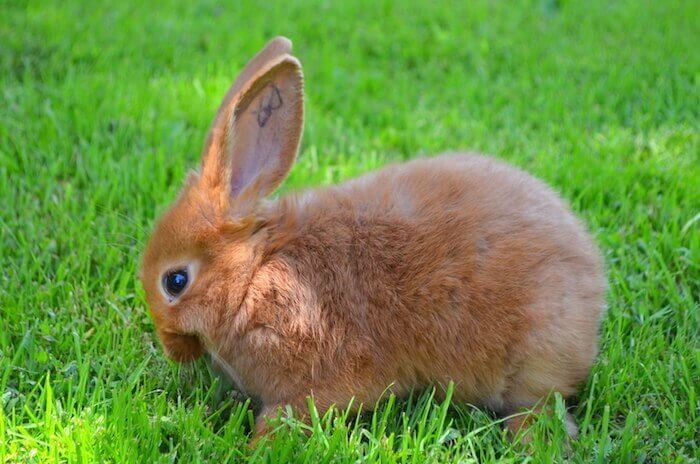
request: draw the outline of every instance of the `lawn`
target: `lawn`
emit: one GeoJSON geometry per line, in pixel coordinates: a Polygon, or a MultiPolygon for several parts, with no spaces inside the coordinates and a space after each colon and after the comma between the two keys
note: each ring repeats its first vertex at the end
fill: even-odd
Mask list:
{"type": "Polygon", "coordinates": [[[0,462],[219,462],[251,459],[269,462],[522,462],[699,462],[700,417],[700,39],[699,4],[692,1],[424,1],[294,2],[136,1],[100,2],[11,0],[0,2],[0,266],[0,462]],[[553,185],[588,223],[604,253],[609,276],[608,311],[602,327],[601,353],[573,411],[582,428],[579,441],[566,445],[559,416],[539,418],[531,448],[511,445],[496,416],[467,405],[437,401],[427,391],[406,399],[386,398],[374,413],[347,417],[341,412],[315,420],[310,432],[294,421],[282,422],[274,439],[248,449],[251,407],[202,361],[182,367],[164,359],[136,275],[143,246],[156,217],[176,195],[188,170],[196,168],[205,133],[218,103],[239,69],[271,36],[288,35],[306,71],[306,125],[299,161],[281,191],[338,182],[393,161],[455,149],[487,152],[530,171],[553,185]]]}

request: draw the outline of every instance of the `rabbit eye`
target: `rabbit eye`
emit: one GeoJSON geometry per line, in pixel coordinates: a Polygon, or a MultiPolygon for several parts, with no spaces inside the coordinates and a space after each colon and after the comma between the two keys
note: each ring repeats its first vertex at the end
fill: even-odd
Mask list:
{"type": "Polygon", "coordinates": [[[178,269],[167,272],[163,277],[163,287],[168,295],[174,298],[181,294],[187,286],[189,279],[188,273],[186,268],[178,269]]]}

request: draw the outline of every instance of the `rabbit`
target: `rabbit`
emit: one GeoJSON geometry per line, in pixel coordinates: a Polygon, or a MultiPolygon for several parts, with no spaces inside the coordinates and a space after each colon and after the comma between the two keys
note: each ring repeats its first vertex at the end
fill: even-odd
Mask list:
{"type": "MultiPolygon", "coordinates": [[[[291,55],[291,41],[279,36],[268,43],[243,69],[221,103],[203,148],[201,170],[190,174],[176,202],[161,216],[143,254],[140,276],[156,331],[167,356],[178,362],[189,362],[208,352],[243,393],[258,398],[262,405],[253,434],[260,437],[269,431],[269,420],[285,410],[308,419],[307,397],[311,397],[318,409],[372,406],[388,391],[401,396],[415,390],[454,383],[454,400],[480,406],[508,417],[507,425],[515,435],[553,391],[569,399],[587,376],[597,353],[599,324],[604,311],[605,276],[599,250],[586,229],[554,191],[539,180],[497,159],[476,154],[454,153],[392,165],[341,184],[268,199],[294,165],[303,128],[303,79],[300,61],[291,55]]],[[[574,418],[568,413],[566,426],[572,438],[577,433],[574,418]]]]}

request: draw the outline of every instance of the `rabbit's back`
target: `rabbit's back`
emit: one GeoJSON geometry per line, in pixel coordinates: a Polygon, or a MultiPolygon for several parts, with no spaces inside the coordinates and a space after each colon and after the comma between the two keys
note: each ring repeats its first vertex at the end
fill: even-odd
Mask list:
{"type": "Polygon", "coordinates": [[[323,346],[314,363],[318,391],[334,391],[328,401],[338,403],[354,395],[364,402],[374,402],[390,382],[398,392],[454,379],[457,397],[499,409],[544,396],[553,388],[568,395],[585,376],[596,352],[596,336],[604,286],[598,254],[583,226],[550,188],[522,171],[484,156],[455,154],[394,165],[337,186],[305,193],[282,203],[288,223],[286,238],[279,243],[279,260],[314,296],[306,310],[318,317],[316,330],[323,346]],[[323,385],[325,379],[338,385],[323,385]]]}

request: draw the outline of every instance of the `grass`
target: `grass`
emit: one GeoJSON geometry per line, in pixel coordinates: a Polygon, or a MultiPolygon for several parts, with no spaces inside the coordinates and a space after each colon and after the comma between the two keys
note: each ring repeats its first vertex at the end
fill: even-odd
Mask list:
{"type": "Polygon", "coordinates": [[[383,0],[286,2],[142,1],[101,2],[8,0],[0,3],[0,226],[0,462],[173,462],[256,460],[270,462],[522,462],[698,462],[700,359],[700,66],[698,9],[693,1],[422,1],[400,4],[383,0]],[[155,216],[173,199],[187,171],[196,166],[204,135],[218,102],[239,68],[268,38],[281,33],[292,38],[306,71],[307,121],[300,159],[283,189],[301,188],[344,180],[390,161],[452,149],[472,149],[495,154],[552,183],[588,223],[604,251],[609,275],[608,314],[604,322],[600,356],[573,412],[581,424],[580,440],[565,446],[560,416],[539,418],[530,450],[511,444],[494,416],[466,405],[435,400],[428,391],[408,399],[387,398],[374,413],[345,417],[342,411],[314,419],[309,437],[303,424],[284,421],[276,438],[252,450],[245,447],[252,415],[248,404],[230,392],[202,361],[183,368],[163,359],[135,275],[141,250],[155,216]]]}

